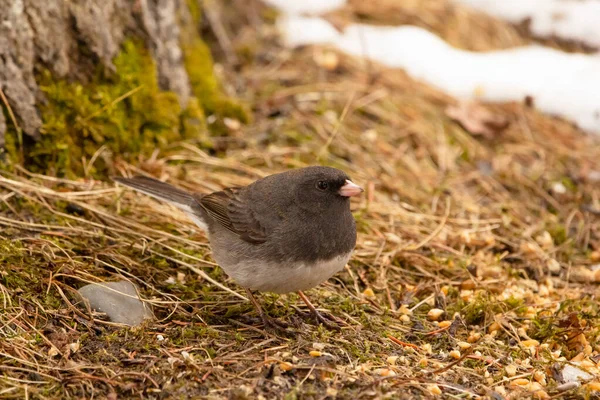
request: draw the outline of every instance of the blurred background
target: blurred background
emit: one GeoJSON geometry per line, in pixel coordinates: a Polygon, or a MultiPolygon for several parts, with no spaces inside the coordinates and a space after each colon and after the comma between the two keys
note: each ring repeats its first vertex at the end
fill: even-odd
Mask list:
{"type": "MultiPolygon", "coordinates": [[[[0,4],[0,341],[0,398],[314,398],[477,397],[494,398],[597,396],[599,388],[598,300],[600,276],[600,23],[600,1],[375,0],[371,1],[115,0],[49,1],[3,0],[0,4]],[[359,228],[357,249],[346,270],[312,292],[312,299],[348,324],[340,334],[307,325],[294,337],[270,336],[256,327],[258,319],[240,289],[213,263],[205,235],[181,214],[146,197],[114,187],[109,176],[148,175],[200,193],[248,183],[272,173],[317,164],[340,167],[367,191],[351,205],[359,228]],[[126,329],[80,305],[77,290],[88,283],[132,281],[157,319],[139,328],[126,329]]],[[[301,303],[296,296],[263,295],[270,313],[290,322],[301,303]]]]}

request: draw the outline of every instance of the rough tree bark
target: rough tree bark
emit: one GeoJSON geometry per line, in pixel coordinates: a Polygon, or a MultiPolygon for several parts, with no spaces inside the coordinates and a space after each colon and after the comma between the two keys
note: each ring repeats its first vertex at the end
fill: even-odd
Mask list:
{"type": "MultiPolygon", "coordinates": [[[[184,108],[191,94],[189,79],[184,64],[180,38],[185,30],[196,29],[188,3],[183,0],[0,0],[0,86],[24,134],[35,140],[39,138],[42,120],[37,106],[45,99],[35,78],[39,68],[49,69],[55,78],[86,81],[99,63],[109,70],[113,69],[112,61],[119,51],[121,43],[128,37],[135,36],[143,39],[155,60],[160,88],[176,93],[181,104],[184,108]]],[[[0,109],[0,148],[4,143],[4,135],[11,121],[0,109]]],[[[0,101],[5,112],[7,106],[0,101]]]]}

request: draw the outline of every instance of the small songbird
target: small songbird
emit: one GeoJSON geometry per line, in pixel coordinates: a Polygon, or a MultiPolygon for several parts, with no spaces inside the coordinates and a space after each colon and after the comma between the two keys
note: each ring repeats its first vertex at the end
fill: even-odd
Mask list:
{"type": "Polygon", "coordinates": [[[231,278],[246,290],[249,297],[257,309],[264,323],[270,327],[285,325],[270,318],[263,310],[252,294],[252,290],[280,293],[297,292],[319,322],[331,326],[309,301],[303,291],[314,287],[327,280],[346,265],[356,244],[356,224],[350,209],[350,197],[358,195],[364,190],[353,183],[343,171],[334,168],[319,166],[312,166],[267,176],[245,187],[233,187],[208,194],[191,193],[154,179],[141,176],[130,178],[114,177],[115,181],[151,196],[168,202],[182,210],[202,229],[207,233],[214,259],[231,278]]]}

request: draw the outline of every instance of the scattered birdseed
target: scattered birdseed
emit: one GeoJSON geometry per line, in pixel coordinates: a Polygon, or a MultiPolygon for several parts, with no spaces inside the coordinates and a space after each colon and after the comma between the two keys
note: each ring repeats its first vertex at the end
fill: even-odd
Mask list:
{"type": "Polygon", "coordinates": [[[444,314],[444,310],[436,308],[432,308],[429,312],[428,311],[427,318],[432,321],[436,321],[444,314]]]}
{"type": "Polygon", "coordinates": [[[279,368],[283,371],[289,371],[293,369],[294,368],[293,364],[292,364],[288,362],[283,362],[279,363],[279,368]]]}

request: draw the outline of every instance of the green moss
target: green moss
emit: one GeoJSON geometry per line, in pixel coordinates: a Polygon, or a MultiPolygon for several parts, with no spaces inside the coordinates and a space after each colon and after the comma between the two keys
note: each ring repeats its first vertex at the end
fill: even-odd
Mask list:
{"type": "Polygon", "coordinates": [[[198,3],[199,0],[185,0],[193,20],[195,24],[199,24],[201,21],[202,15],[201,10],[198,3]]]}
{"type": "Polygon", "coordinates": [[[187,41],[182,45],[184,52],[184,63],[187,71],[194,96],[197,98],[202,109],[204,109],[206,114],[213,114],[218,117],[225,118],[233,118],[245,123],[249,123],[249,114],[242,106],[233,100],[223,95],[213,72],[213,61],[209,47],[198,37],[187,41]]]}
{"type": "MultiPolygon", "coordinates": [[[[159,88],[155,64],[147,49],[139,42],[131,40],[125,42],[121,52],[114,60],[115,71],[111,74],[99,67],[90,83],[86,84],[56,79],[47,71],[41,72],[37,79],[47,101],[40,106],[43,122],[40,132],[42,139],[25,150],[26,160],[20,160],[19,144],[15,132],[7,134],[5,147],[12,163],[25,161],[30,167],[58,175],[74,176],[89,175],[105,175],[108,171],[110,159],[98,151],[102,147],[121,159],[134,160],[141,154],[150,155],[156,148],[164,148],[171,143],[193,138],[201,148],[212,148],[212,143],[206,128],[206,114],[218,116],[218,121],[212,127],[217,130],[225,130],[222,119],[229,116],[247,124],[249,119],[248,114],[242,106],[223,95],[213,72],[213,62],[208,47],[190,27],[190,34],[182,42],[189,43],[186,49],[185,64],[195,96],[190,99],[186,109],[182,109],[175,93],[163,91],[159,88]]],[[[195,0],[188,0],[194,22],[200,19],[200,10],[195,0]]]]}
{"type": "Polygon", "coordinates": [[[6,161],[11,160],[20,161],[20,153],[19,149],[22,144],[22,136],[18,132],[17,127],[15,127],[10,118],[6,107],[2,104],[0,107],[0,112],[4,114],[4,118],[6,126],[6,130],[4,138],[4,148],[0,147],[0,168],[5,169],[9,169],[12,165],[6,161]]]}
{"type": "Polygon", "coordinates": [[[28,154],[30,161],[39,166],[49,166],[58,174],[80,173],[85,167],[90,172],[102,171],[106,168],[100,156],[92,167],[85,166],[102,145],[124,158],[131,158],[139,153],[148,153],[173,141],[182,139],[180,132],[180,116],[182,112],[176,95],[171,92],[164,92],[159,89],[154,62],[147,50],[137,42],[126,41],[121,52],[115,59],[116,74],[105,78],[102,71],[98,71],[94,82],[86,85],[54,79],[49,72],[42,73],[38,80],[48,102],[40,107],[44,123],[41,130],[42,138],[28,154]]]}

